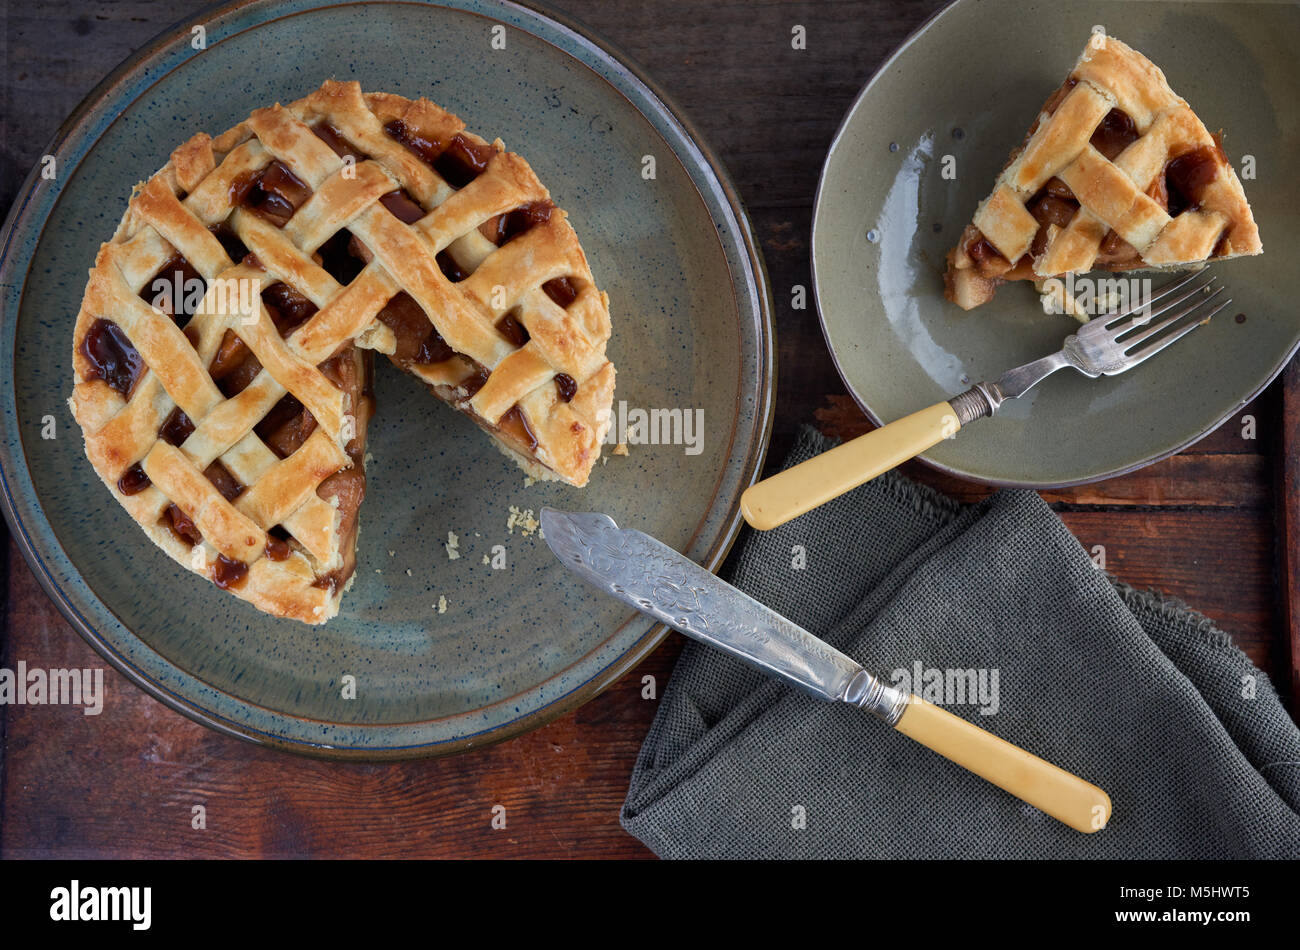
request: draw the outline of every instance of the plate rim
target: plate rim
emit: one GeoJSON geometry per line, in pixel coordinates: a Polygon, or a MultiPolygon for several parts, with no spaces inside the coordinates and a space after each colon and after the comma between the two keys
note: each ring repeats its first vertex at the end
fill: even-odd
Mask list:
{"type": "MultiPolygon", "coordinates": [[[[0,445],[0,509],[24,561],[62,617],[103,659],[142,691],[185,717],[215,731],[257,745],[312,758],[354,761],[381,761],[441,757],[491,745],[536,729],[586,704],[644,660],[666,637],[670,628],[658,622],[597,674],[528,714],[481,732],[416,745],[342,746],[283,736],[230,720],[163,686],[116,650],[86,616],[82,616],[55,577],[18,514],[5,464],[7,447],[0,445]]],[[[685,144],[696,151],[703,171],[710,175],[736,226],[734,240],[747,269],[738,275],[728,264],[733,292],[743,292],[753,301],[757,349],[752,391],[741,391],[741,402],[752,393],[754,421],[749,451],[741,466],[738,492],[724,512],[717,537],[701,566],[715,573],[732,549],[743,525],[739,502],[741,491],[758,480],[768,453],[775,414],[776,354],[775,308],[766,264],[742,200],[724,165],[684,112],[619,45],[571,17],[532,0],[488,0],[482,5],[518,12],[571,35],[617,75],[642,87],[652,111],[677,128],[685,144]]],[[[185,35],[196,22],[207,23],[269,0],[230,0],[169,24],[130,54],[89,91],[56,130],[42,153],[58,156],[69,138],[117,86],[185,35]]],[[[20,276],[9,253],[15,233],[30,227],[40,164],[35,165],[22,182],[0,232],[0,286],[18,288],[13,308],[21,302],[32,260],[29,256],[20,276]]],[[[485,10],[432,0],[324,0],[311,9],[393,3],[435,7],[481,16],[520,28],[485,10]]],[[[644,117],[647,112],[614,83],[583,60],[547,38],[525,31],[594,73],[644,117]]],[[[327,723],[355,730],[400,728],[408,723],[327,723]]],[[[413,721],[410,726],[473,714],[496,703],[462,713],[413,721]]],[[[276,716],[311,722],[318,720],[275,709],[276,716]]],[[[175,667],[124,623],[134,639],[175,667]]],[[[38,498],[33,498],[31,507],[48,526],[38,498]]],[[[210,686],[246,707],[257,705],[210,686]]],[[[29,472],[20,441],[17,462],[29,472]]],[[[691,186],[707,209],[698,184],[688,175],[691,186]]],[[[682,158],[670,139],[665,139],[677,161],[682,158]]],[[[166,67],[151,85],[176,67],[166,67]]],[[[533,692],[553,676],[522,692],[533,692]]],[[[43,233],[45,222],[37,223],[35,234],[43,233]]],[[[603,644],[573,661],[579,663],[603,644]]],[[[62,550],[62,543],[51,534],[53,544],[62,550]]]]}
{"type": "MultiPolygon", "coordinates": [[[[954,9],[973,0],[950,0],[910,33],[870,76],[854,98],[837,128],[823,162],[814,199],[810,233],[809,253],[814,302],[823,338],[838,376],[855,403],[877,428],[886,424],[871,407],[850,381],[832,341],[819,286],[816,239],[824,189],[831,163],[852,119],[874,85],[921,36],[954,9]]],[[[1251,391],[1208,427],[1170,449],[1158,451],[1136,462],[1101,473],[1062,481],[994,478],[937,461],[926,452],[914,458],[932,469],[965,481],[998,488],[1052,490],[1096,483],[1129,474],[1181,453],[1216,431],[1238,412],[1261,394],[1283,371],[1300,350],[1300,334],[1296,335],[1290,348],[1258,387],[1251,391]]]]}

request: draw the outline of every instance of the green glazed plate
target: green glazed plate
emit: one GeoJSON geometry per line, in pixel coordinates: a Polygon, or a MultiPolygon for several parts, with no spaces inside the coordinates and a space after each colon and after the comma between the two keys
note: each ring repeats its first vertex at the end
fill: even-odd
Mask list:
{"type": "Polygon", "coordinates": [[[577,707],[632,667],[661,641],[665,628],[572,580],[528,523],[511,525],[511,508],[600,510],[654,535],[712,569],[719,565],[739,528],[737,498],[761,468],[770,426],[773,378],[771,306],[759,253],[733,189],[706,148],[638,71],[577,27],[519,4],[282,1],[229,4],[205,16],[206,50],[193,49],[191,25],[178,26],[149,44],[97,88],[46,150],[57,157],[57,180],[28,179],[3,234],[3,334],[0,338],[0,464],[7,517],[30,565],[66,617],[111,663],[167,704],[215,728],[273,746],[323,755],[379,758],[447,753],[512,736],[577,707]],[[365,90],[427,96],[524,155],[574,223],[599,284],[611,297],[614,331],[609,354],[619,371],[614,406],[632,424],[639,410],[673,410],[701,425],[668,433],[677,443],[637,445],[597,467],[586,490],[526,480],[473,425],[382,359],[376,363],[377,416],[372,426],[357,575],[337,618],[321,628],[268,617],[178,567],[152,545],[95,477],[68,409],[72,325],[95,251],[114,231],[133,185],[164,165],[172,148],[196,132],[222,133],[259,106],[296,100],[330,77],[359,80],[365,90]],[[456,560],[445,549],[450,531],[460,541],[456,560]],[[504,551],[502,569],[483,563],[504,551]]]}
{"type": "Polygon", "coordinates": [[[1069,316],[1045,316],[1029,283],[1004,285],[992,302],[967,314],[943,298],[944,258],[1045,100],[1063,81],[1096,25],[1149,56],[1212,130],[1225,129],[1225,151],[1242,174],[1241,158],[1253,155],[1256,178],[1242,181],[1263,235],[1264,256],[1215,265],[1234,302],[1228,310],[1155,359],[1117,377],[1094,380],[1063,371],[923,456],[933,466],[976,482],[1039,488],[1078,484],[1128,472],[1186,448],[1242,408],[1279,373],[1300,343],[1300,313],[1294,304],[1295,256],[1300,228],[1300,109],[1300,61],[1294,54],[1294,38],[1300,35],[1300,4],[1267,2],[1024,2],[1020,0],[958,0],[916,33],[867,84],[844,121],[824,166],[814,216],[813,265],[816,296],[825,335],[847,387],[875,422],[892,421],[1058,349],[1076,322],[1069,316]],[[942,177],[948,155],[957,177],[942,177]]]}

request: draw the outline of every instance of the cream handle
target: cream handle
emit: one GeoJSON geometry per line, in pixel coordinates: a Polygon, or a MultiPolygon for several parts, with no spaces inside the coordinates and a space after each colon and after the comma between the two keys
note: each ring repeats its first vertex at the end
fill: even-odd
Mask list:
{"type": "Polygon", "coordinates": [[[854,439],[749,487],[741,496],[741,513],[750,526],[762,530],[772,529],[847,492],[923,452],[956,432],[962,426],[949,402],[941,402],[854,439]]]}
{"type": "Polygon", "coordinates": [[[895,728],[900,732],[1080,832],[1092,833],[1104,828],[1111,814],[1111,801],[1103,790],[979,728],[939,707],[912,696],[895,728]]]}

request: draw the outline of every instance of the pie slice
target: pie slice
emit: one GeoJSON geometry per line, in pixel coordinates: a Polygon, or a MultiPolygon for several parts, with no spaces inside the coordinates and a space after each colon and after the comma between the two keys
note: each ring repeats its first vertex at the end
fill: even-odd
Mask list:
{"type": "Polygon", "coordinates": [[[269,614],[320,624],[334,615],[355,569],[358,510],[365,492],[366,433],[375,406],[371,384],[374,351],[426,383],[437,396],[467,414],[532,476],[585,485],[609,426],[615,371],[605,354],[610,327],[607,295],[597,289],[575,232],[524,159],[467,131],[460,119],[426,100],[363,92],[357,83],[329,82],[294,105],[263,108],[215,140],[201,133],[176,149],[167,165],[135,191],[115,235],[98,252],[74,329],[72,408],[96,472],[151,539],[177,561],[269,614]]]}
{"type": "Polygon", "coordinates": [[[1002,281],[1039,280],[1093,270],[1168,269],[1263,252],[1258,230],[1241,185],[1216,136],[1211,135],[1187,103],[1171,91],[1160,68],[1114,37],[1093,37],[1063,85],[1048,99],[1020,147],[1013,152],[990,196],[981,203],[947,260],[946,297],[967,311],[989,301],[1002,281]]]}

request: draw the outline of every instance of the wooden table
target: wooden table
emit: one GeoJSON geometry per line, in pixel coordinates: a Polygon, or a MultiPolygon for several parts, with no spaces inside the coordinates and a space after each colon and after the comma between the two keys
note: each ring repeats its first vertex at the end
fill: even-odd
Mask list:
{"type": "MultiPolygon", "coordinates": [[[[666,682],[681,646],[675,634],[652,657],[597,699],[553,724],[514,740],[458,758],[381,765],[324,763],[266,751],[204,729],[157,703],[106,667],[107,705],[97,719],[70,707],[0,708],[0,854],[6,857],[267,856],[512,856],[648,857],[650,852],[620,829],[617,817],[635,756],[654,713],[654,703],[639,698],[643,674],[666,682]],[[507,828],[493,831],[491,809],[498,803],[507,807],[507,828]],[[191,829],[191,807],[205,805],[207,829],[191,829]]],[[[813,421],[826,432],[849,437],[868,427],[830,365],[813,310],[791,310],[791,286],[810,284],[808,248],[812,199],[825,150],[852,98],[875,69],[944,0],[863,0],[851,4],[562,0],[562,9],[606,36],[641,63],[695,122],[734,176],[762,242],[777,302],[780,382],[771,460],[784,456],[801,421],[813,421]],[[793,51],[788,41],[796,23],[807,27],[807,50],[793,51]]],[[[1257,438],[1245,439],[1237,417],[1188,452],[1128,477],[1045,495],[1086,547],[1105,546],[1107,568],[1135,586],[1160,588],[1208,613],[1292,697],[1300,687],[1292,669],[1300,650],[1300,573],[1284,540],[1300,525],[1294,446],[1300,445],[1300,378],[1294,369],[1242,413],[1254,416],[1257,438]]],[[[203,7],[193,0],[45,3],[8,5],[1,119],[0,196],[9,201],[59,123],[114,65],[164,26],[203,7]]],[[[0,666],[80,667],[106,666],[57,614],[10,541],[0,666]]],[[[908,473],[965,501],[987,491],[912,465],[908,473]]]]}

